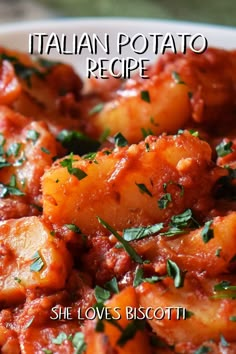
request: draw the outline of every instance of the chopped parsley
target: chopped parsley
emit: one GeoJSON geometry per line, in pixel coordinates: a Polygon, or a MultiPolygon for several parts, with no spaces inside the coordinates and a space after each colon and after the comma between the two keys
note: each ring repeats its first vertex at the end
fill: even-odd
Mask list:
{"type": "Polygon", "coordinates": [[[103,110],[104,106],[104,104],[102,103],[100,103],[96,105],[89,111],[88,115],[89,114],[90,116],[100,112],[103,110]]]}
{"type": "Polygon", "coordinates": [[[163,195],[158,201],[158,205],[160,209],[166,209],[169,204],[172,200],[171,194],[169,193],[167,193],[163,195]]]}
{"type": "Polygon", "coordinates": [[[236,291],[236,285],[234,286],[233,287],[229,281],[222,280],[224,281],[222,281],[214,286],[214,291],[222,291],[227,290],[236,291]]]}
{"type": "Polygon", "coordinates": [[[150,122],[155,126],[159,126],[159,124],[155,122],[154,118],[152,117],[150,117],[150,122]]]}
{"type": "Polygon", "coordinates": [[[211,229],[211,226],[213,222],[212,220],[208,221],[207,221],[204,226],[201,232],[201,235],[204,243],[205,243],[209,242],[213,237],[214,239],[214,231],[215,230],[211,229]]]}
{"type": "Polygon", "coordinates": [[[86,349],[86,344],[84,340],[84,334],[82,332],[78,332],[74,334],[72,341],[72,343],[75,349],[75,354],[83,354],[86,349]]]}
{"type": "Polygon", "coordinates": [[[222,347],[229,347],[229,344],[226,340],[222,334],[220,337],[220,343],[222,347]]]}
{"type": "Polygon", "coordinates": [[[57,135],[57,139],[68,152],[72,152],[75,154],[83,155],[92,151],[96,151],[100,146],[100,142],[93,139],[80,132],[72,130],[68,130],[64,129],[57,135]]]}
{"type": "Polygon", "coordinates": [[[49,349],[45,348],[42,348],[42,351],[46,354],[53,354],[53,351],[49,349]]]}
{"type": "Polygon", "coordinates": [[[236,316],[230,316],[229,319],[230,321],[235,322],[236,322],[236,316]]]}
{"type": "Polygon", "coordinates": [[[174,79],[175,83],[180,84],[186,84],[181,78],[179,74],[177,72],[173,71],[172,74],[172,78],[174,79]]]}
{"type": "Polygon", "coordinates": [[[119,233],[114,229],[106,222],[99,217],[97,215],[97,218],[100,224],[112,233],[122,245],[123,247],[133,260],[138,263],[143,263],[143,261],[142,259],[125,239],[119,235],[119,233]]]}
{"type": "Polygon", "coordinates": [[[19,154],[22,144],[20,143],[12,143],[9,148],[6,154],[8,155],[6,156],[12,156],[17,157],[19,154]]]}
{"type": "Polygon", "coordinates": [[[50,154],[50,151],[46,148],[45,147],[41,147],[41,151],[47,154],[50,154]]]}
{"type": "Polygon", "coordinates": [[[44,266],[44,262],[40,255],[38,251],[33,255],[34,256],[32,258],[33,262],[30,266],[30,271],[33,272],[39,272],[44,266]]]}
{"type": "Polygon", "coordinates": [[[74,232],[77,233],[81,233],[81,231],[79,227],[74,224],[65,224],[65,225],[69,230],[74,232]]]}
{"type": "Polygon", "coordinates": [[[160,281],[164,278],[159,276],[158,276],[144,277],[143,269],[142,268],[138,266],[135,271],[133,283],[133,286],[136,287],[138,286],[143,282],[155,283],[160,281]]]}
{"type": "Polygon", "coordinates": [[[31,87],[31,79],[32,75],[37,75],[38,77],[42,77],[43,75],[41,71],[40,71],[35,67],[31,66],[27,66],[20,62],[17,57],[6,55],[8,54],[2,53],[0,55],[0,60],[6,60],[10,62],[14,67],[14,69],[16,73],[21,79],[25,80],[28,86],[31,87]]]}
{"type": "Polygon", "coordinates": [[[115,145],[119,147],[124,147],[128,145],[128,141],[125,138],[121,133],[117,133],[114,137],[115,145]]]}
{"type": "Polygon", "coordinates": [[[31,140],[35,143],[38,139],[40,135],[37,131],[33,130],[28,130],[26,136],[27,140],[31,140]]]}
{"type": "Polygon", "coordinates": [[[170,237],[175,236],[179,234],[183,234],[190,229],[194,228],[199,227],[199,225],[195,219],[193,217],[191,209],[187,209],[182,213],[178,215],[172,216],[171,221],[169,225],[169,230],[165,232],[160,234],[162,236],[166,236],[170,237]]]}
{"type": "Polygon", "coordinates": [[[150,147],[149,143],[145,143],[145,147],[147,153],[148,152],[150,151],[150,147]]]}
{"type": "Polygon", "coordinates": [[[149,128],[145,129],[146,128],[141,128],[141,131],[144,139],[149,136],[152,135],[154,135],[153,131],[149,128]]]}
{"type": "Polygon", "coordinates": [[[136,335],[137,331],[141,331],[144,330],[145,326],[145,321],[144,321],[136,319],[131,322],[129,322],[127,326],[123,329],[120,337],[117,342],[117,344],[121,347],[122,347],[126,344],[128,340],[132,339],[136,335]]]}
{"type": "Polygon", "coordinates": [[[152,197],[152,194],[148,189],[145,184],[141,183],[137,183],[135,182],[136,185],[139,189],[141,193],[145,193],[151,197],[152,197]]]}
{"type": "Polygon", "coordinates": [[[98,303],[103,303],[107,300],[109,299],[111,294],[109,290],[108,290],[101,288],[103,287],[97,286],[95,288],[95,297],[98,303]]]}
{"type": "Polygon", "coordinates": [[[57,345],[61,345],[66,339],[67,341],[67,336],[65,332],[60,332],[57,337],[52,339],[52,343],[57,345]]]}
{"type": "Polygon", "coordinates": [[[4,157],[0,156],[0,170],[2,168],[11,166],[11,162],[10,164],[4,157]]]}
{"type": "Polygon", "coordinates": [[[17,277],[14,277],[14,279],[16,282],[20,284],[21,283],[21,279],[17,277]]]}
{"type": "Polygon", "coordinates": [[[233,152],[232,147],[233,144],[232,141],[226,142],[224,141],[222,142],[218,145],[216,147],[217,156],[219,157],[223,157],[233,152]]]}
{"type": "Polygon", "coordinates": [[[176,288],[183,287],[184,279],[183,275],[180,269],[177,264],[173,261],[171,260],[167,260],[167,273],[169,277],[173,278],[174,282],[174,284],[176,288]]]}
{"type": "Polygon", "coordinates": [[[119,293],[119,289],[118,284],[116,277],[113,277],[111,280],[105,283],[104,287],[108,290],[113,293],[119,293]]]}
{"type": "Polygon", "coordinates": [[[141,91],[140,96],[141,94],[141,99],[146,102],[149,103],[151,102],[149,91],[145,90],[143,91],[141,91]]]}
{"type": "Polygon", "coordinates": [[[211,348],[208,347],[204,345],[205,346],[202,346],[197,350],[193,353],[195,354],[204,354],[208,353],[212,351],[211,348]]]}
{"type": "Polygon", "coordinates": [[[160,223],[149,226],[143,227],[138,227],[126,229],[124,229],[123,233],[123,237],[126,241],[130,242],[131,241],[138,240],[143,238],[148,237],[160,231],[163,227],[163,223],[160,223]]]}
{"type": "Polygon", "coordinates": [[[16,183],[16,179],[15,175],[12,175],[11,178],[9,185],[0,183],[0,187],[1,189],[0,194],[0,198],[3,198],[9,195],[19,196],[23,196],[26,194],[22,192],[22,191],[17,188],[16,183]]]}
{"type": "Polygon", "coordinates": [[[184,193],[184,186],[180,184],[173,181],[170,181],[166,183],[163,183],[163,188],[164,192],[167,192],[167,189],[169,185],[173,185],[179,188],[180,190],[180,196],[183,197],[184,193]]]}
{"type": "Polygon", "coordinates": [[[99,138],[99,142],[102,143],[106,141],[110,134],[110,129],[108,128],[106,128],[102,133],[99,138]]]}
{"type": "Polygon", "coordinates": [[[73,175],[79,180],[81,180],[87,176],[87,175],[84,171],[79,168],[74,168],[73,165],[74,160],[73,159],[73,153],[71,153],[69,157],[64,159],[64,160],[60,162],[61,166],[66,167],[68,172],[73,175]]]}
{"type": "Polygon", "coordinates": [[[222,248],[218,248],[215,253],[216,258],[217,257],[220,257],[220,254],[222,250],[222,248]]]}

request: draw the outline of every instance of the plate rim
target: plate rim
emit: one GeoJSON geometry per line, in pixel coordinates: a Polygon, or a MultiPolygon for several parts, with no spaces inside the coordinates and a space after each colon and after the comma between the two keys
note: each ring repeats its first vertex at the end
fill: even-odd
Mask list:
{"type": "Polygon", "coordinates": [[[192,28],[196,28],[210,30],[220,30],[226,32],[236,32],[236,27],[232,26],[227,26],[219,24],[215,24],[202,22],[186,21],[182,21],[169,19],[149,18],[145,18],[139,17],[135,18],[123,17],[117,17],[112,17],[60,17],[48,19],[27,21],[13,22],[8,23],[0,24],[0,33],[2,34],[17,31],[25,31],[35,27],[41,28],[45,26],[45,27],[49,28],[54,26],[63,24],[69,27],[75,24],[80,24],[90,23],[94,25],[95,23],[99,26],[109,25],[113,25],[115,26],[121,23],[127,26],[135,26],[137,23],[158,24],[165,26],[169,26],[174,25],[177,27],[184,26],[188,26],[192,28]]]}

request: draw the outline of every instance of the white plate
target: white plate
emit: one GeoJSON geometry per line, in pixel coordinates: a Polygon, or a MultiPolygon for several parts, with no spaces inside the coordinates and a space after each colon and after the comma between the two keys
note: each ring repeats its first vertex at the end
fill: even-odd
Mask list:
{"type": "MultiPolygon", "coordinates": [[[[85,32],[90,35],[97,34],[102,40],[104,37],[104,33],[108,33],[111,47],[110,55],[106,55],[102,50],[98,50],[97,55],[91,55],[86,49],[79,55],[59,55],[56,50],[50,52],[50,58],[71,63],[83,77],[85,76],[86,58],[90,57],[96,60],[97,58],[102,57],[110,59],[118,56],[116,48],[116,37],[119,32],[123,32],[130,36],[140,33],[148,36],[148,33],[160,33],[164,34],[169,33],[176,35],[176,33],[189,33],[193,34],[200,33],[207,38],[209,46],[215,46],[230,49],[236,49],[236,28],[183,22],[155,20],[129,19],[91,18],[85,19],[70,19],[54,20],[5,25],[0,26],[0,46],[6,46],[11,48],[18,49],[28,52],[29,47],[28,42],[30,33],[45,33],[49,35],[53,32],[57,33],[60,38],[63,33],[68,37],[68,43],[72,41],[72,35],[75,34],[79,37],[85,32]]],[[[137,58],[140,56],[134,54],[130,47],[124,47],[123,57],[131,56],[137,58]]],[[[153,54],[150,41],[150,47],[146,53],[141,56],[153,60],[157,57],[153,54]]]]}

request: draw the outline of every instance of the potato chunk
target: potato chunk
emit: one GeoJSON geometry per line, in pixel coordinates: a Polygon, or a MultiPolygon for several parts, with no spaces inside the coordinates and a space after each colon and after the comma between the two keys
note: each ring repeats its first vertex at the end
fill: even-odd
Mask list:
{"type": "Polygon", "coordinates": [[[117,148],[107,156],[107,151],[98,152],[94,160],[77,157],[70,157],[65,160],[73,165],[73,174],[68,167],[61,166],[61,161],[55,163],[44,175],[42,181],[44,215],[54,223],[60,224],[73,223],[79,226],[84,233],[92,235],[103,228],[98,224],[97,215],[119,230],[133,226],[146,225],[169,220],[171,216],[182,212],[187,208],[191,208],[200,216],[206,214],[213,205],[213,200],[211,196],[211,191],[216,180],[224,173],[223,169],[214,166],[211,161],[211,150],[208,144],[186,132],[185,134],[175,136],[149,137],[144,142],[128,147],[117,148]],[[171,201],[166,208],[159,208],[158,201],[166,194],[165,185],[171,195],[171,201]],[[85,174],[81,180],[75,176],[76,169],[82,170],[85,174]]]}
{"type": "Polygon", "coordinates": [[[54,157],[58,152],[56,140],[50,132],[45,122],[31,122],[30,119],[19,114],[4,106],[0,106],[0,144],[1,152],[0,175],[0,220],[23,217],[24,216],[37,215],[40,207],[41,196],[40,189],[40,181],[45,169],[51,165],[54,157]]]}
{"type": "Polygon", "coordinates": [[[166,341],[170,345],[182,343],[188,343],[197,346],[210,339],[215,341],[219,341],[222,334],[226,340],[230,342],[235,340],[236,323],[231,320],[231,316],[235,316],[236,311],[235,300],[231,299],[212,299],[213,293],[212,288],[219,281],[214,281],[207,279],[203,280],[191,279],[185,279],[184,288],[175,288],[173,284],[169,283],[165,284],[161,283],[154,284],[144,283],[137,288],[139,296],[140,305],[147,309],[151,307],[149,323],[153,330],[158,336],[166,341]],[[174,308],[179,307],[183,309],[185,319],[179,313],[177,309],[168,310],[168,306],[174,308]],[[158,313],[153,311],[159,308],[158,313]]]}
{"type": "Polygon", "coordinates": [[[204,244],[202,233],[203,235],[203,228],[200,228],[186,234],[174,237],[156,236],[140,241],[137,247],[138,253],[142,254],[151,261],[157,264],[165,264],[167,259],[170,258],[178,264],[183,271],[191,271],[199,273],[203,272],[209,276],[216,276],[227,272],[231,261],[235,255],[236,251],[236,212],[234,212],[224,217],[217,217],[213,219],[210,228],[213,233],[213,238],[204,244]]]}
{"type": "Polygon", "coordinates": [[[69,253],[66,248],[64,242],[54,237],[50,233],[50,227],[43,221],[36,217],[30,217],[17,220],[10,220],[0,223],[0,256],[1,260],[0,269],[0,302],[7,304],[23,301],[27,289],[40,288],[48,290],[55,290],[63,288],[69,271],[71,267],[71,262],[69,253]]]}

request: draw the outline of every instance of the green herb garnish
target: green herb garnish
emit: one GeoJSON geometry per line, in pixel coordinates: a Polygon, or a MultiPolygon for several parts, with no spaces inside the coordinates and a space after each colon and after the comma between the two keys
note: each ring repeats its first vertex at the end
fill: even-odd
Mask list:
{"type": "Polygon", "coordinates": [[[210,228],[213,222],[212,220],[208,221],[207,221],[204,226],[201,232],[201,235],[204,243],[206,243],[210,241],[210,239],[214,238],[214,230],[210,228]]]}
{"type": "Polygon", "coordinates": [[[184,282],[184,278],[182,273],[180,269],[177,264],[173,261],[171,260],[167,260],[167,273],[172,279],[173,277],[175,287],[177,288],[182,287],[184,282]]]}
{"type": "Polygon", "coordinates": [[[81,233],[81,231],[79,227],[74,224],[65,224],[66,227],[70,230],[76,233],[81,233]]]}
{"type": "Polygon", "coordinates": [[[44,266],[44,262],[41,257],[39,253],[40,252],[36,252],[32,258],[33,262],[30,266],[30,271],[35,272],[39,272],[44,266]]]}
{"type": "Polygon", "coordinates": [[[172,200],[171,194],[169,193],[167,193],[163,195],[158,201],[158,205],[160,209],[166,209],[169,204],[172,200]]]}
{"type": "Polygon", "coordinates": [[[102,111],[104,107],[104,103],[100,103],[96,105],[89,111],[88,115],[89,114],[90,116],[100,112],[102,111]]]}
{"type": "Polygon", "coordinates": [[[143,90],[145,91],[141,91],[140,96],[141,94],[141,99],[146,102],[149,103],[151,102],[150,97],[149,91],[143,90]]]}
{"type": "Polygon", "coordinates": [[[228,142],[224,142],[224,141],[222,142],[218,145],[216,147],[217,156],[219,157],[223,157],[233,152],[232,147],[233,144],[232,141],[228,142]]]}
{"type": "Polygon", "coordinates": [[[179,74],[177,72],[173,71],[172,73],[172,77],[177,84],[186,84],[181,78],[179,74]]]}
{"type": "Polygon", "coordinates": [[[117,133],[114,137],[115,145],[119,147],[124,147],[128,145],[128,142],[121,133],[117,133]]]}
{"type": "Polygon", "coordinates": [[[75,154],[83,155],[92,151],[96,151],[100,146],[100,142],[93,139],[80,132],[72,130],[72,131],[64,129],[57,136],[57,140],[61,142],[62,146],[69,152],[73,152],[75,154]]]}
{"type": "Polygon", "coordinates": [[[135,262],[140,263],[142,264],[143,262],[142,258],[141,258],[125,239],[119,235],[119,233],[114,229],[106,222],[99,217],[97,215],[97,218],[100,224],[112,233],[123,246],[123,247],[130,256],[135,262]]]}
{"type": "Polygon", "coordinates": [[[73,166],[73,162],[76,160],[73,160],[73,154],[72,152],[68,158],[66,158],[60,162],[61,166],[66,167],[68,172],[73,175],[79,180],[81,180],[87,176],[87,175],[84,171],[79,168],[74,168],[73,166]]]}
{"type": "Polygon", "coordinates": [[[28,130],[26,136],[27,140],[31,140],[35,143],[38,139],[40,135],[37,131],[33,130],[28,130]]]}
{"type": "Polygon", "coordinates": [[[152,197],[152,194],[148,189],[145,184],[141,183],[136,183],[135,181],[136,186],[138,187],[141,192],[141,193],[145,193],[151,197],[152,197]]]}
{"type": "Polygon", "coordinates": [[[143,238],[148,237],[160,231],[163,227],[163,223],[160,223],[149,226],[143,227],[138,227],[134,228],[124,229],[123,233],[123,237],[126,241],[130,242],[131,241],[138,240],[143,238]]]}

